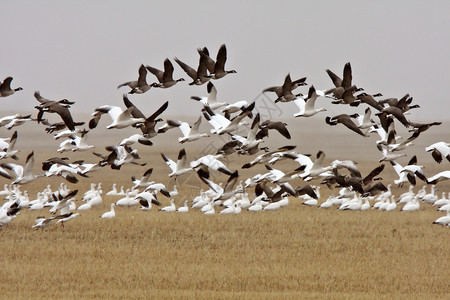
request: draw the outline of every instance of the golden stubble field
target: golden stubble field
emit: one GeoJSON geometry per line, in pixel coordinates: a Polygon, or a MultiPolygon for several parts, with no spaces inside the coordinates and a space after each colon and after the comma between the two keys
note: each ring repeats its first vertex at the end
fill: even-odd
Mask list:
{"type": "MultiPolygon", "coordinates": [[[[192,209],[187,214],[158,212],[156,207],[147,213],[136,208],[116,208],[116,217],[110,221],[97,218],[120,196],[104,196],[101,206],[85,212],[62,228],[53,224],[46,229],[36,231],[31,228],[37,215],[50,216],[47,210],[38,212],[24,211],[11,223],[0,230],[2,266],[1,276],[2,298],[170,298],[253,299],[276,298],[292,299],[319,298],[372,299],[387,298],[448,299],[450,292],[448,280],[450,273],[450,229],[431,224],[442,214],[424,203],[419,212],[382,212],[378,211],[356,212],[328,210],[302,206],[300,199],[291,198],[288,206],[277,211],[257,213],[242,212],[238,215],[222,215],[206,216],[192,209]]],[[[375,167],[380,156],[370,142],[359,143],[360,137],[323,130],[319,137],[297,133],[292,141],[283,140],[274,135],[269,146],[293,144],[298,145],[297,151],[314,154],[320,149],[325,151],[327,164],[334,159],[355,159],[364,175],[375,167]]],[[[102,183],[104,195],[114,183],[130,188],[132,175],[139,177],[149,167],[155,168],[151,179],[165,183],[171,189],[175,183],[167,178],[168,168],[161,159],[160,151],[174,159],[182,146],[171,146],[178,132],[165,138],[155,139],[155,146],[147,148],[139,147],[141,160],[148,163],[146,167],[124,166],[120,172],[105,168],[82,179],[77,185],[68,184],[71,189],[79,189],[81,194],[88,190],[91,183],[102,183]]],[[[419,162],[426,166],[426,174],[430,176],[449,167],[449,163],[435,164],[422,147],[445,138],[445,128],[441,127],[418,139],[416,146],[408,155],[417,151],[419,162]]],[[[180,193],[175,199],[177,206],[197,195],[200,188],[206,188],[195,176],[186,175],[181,181],[180,193]]],[[[59,154],[52,150],[57,143],[47,138],[37,146],[35,172],[40,169],[40,161],[59,154]]],[[[40,179],[21,188],[29,191],[31,199],[49,183],[54,190],[62,180],[58,178],[40,179]]],[[[188,159],[205,150],[209,143],[186,146],[188,159]]],[[[35,141],[24,137],[20,162],[34,146],[35,141]]],[[[230,169],[239,168],[248,158],[233,156],[229,158],[230,169]]],[[[397,178],[389,164],[382,175],[385,185],[397,178]]],[[[243,180],[256,173],[266,171],[262,165],[239,173],[243,180]]],[[[90,152],[68,154],[71,159],[96,160],[90,152]]],[[[89,141],[96,144],[104,144],[101,134],[90,137],[89,141]]],[[[450,191],[449,182],[438,183],[439,192],[450,191]]],[[[321,203],[333,192],[323,187],[321,191],[321,203]]],[[[289,161],[274,165],[288,171],[293,165],[289,161]]],[[[393,191],[397,196],[407,190],[406,186],[400,189],[394,186],[393,191]]],[[[161,195],[159,199],[164,207],[170,200],[161,195]]],[[[293,186],[305,184],[297,180],[293,186]]],[[[8,183],[6,179],[1,179],[0,184],[8,183]]],[[[95,151],[104,152],[100,146],[95,151]]],[[[227,180],[218,175],[217,180],[227,180]]],[[[420,181],[416,191],[423,185],[420,181]]]]}

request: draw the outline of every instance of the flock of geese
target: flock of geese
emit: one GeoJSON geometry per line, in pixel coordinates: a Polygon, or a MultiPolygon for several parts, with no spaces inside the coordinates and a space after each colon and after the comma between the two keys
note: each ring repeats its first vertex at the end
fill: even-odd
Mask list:
{"type": "MultiPolygon", "coordinates": [[[[186,79],[173,79],[174,66],[169,59],[164,59],[164,70],[142,65],[138,69],[138,78],[118,85],[118,89],[127,88],[129,93],[123,95],[123,106],[104,105],[96,107],[89,122],[78,122],[73,120],[70,109],[75,103],[66,99],[52,100],[42,97],[39,91],[35,92],[37,116],[15,114],[0,118],[0,126],[10,130],[27,122],[35,122],[56,139],[62,139],[57,152],[87,151],[96,147],[87,140],[90,131],[95,129],[106,114],[112,121],[106,128],[112,131],[130,127],[136,128],[136,133],[105,148],[108,153],[91,152],[97,157],[94,162],[73,161],[63,156],[52,157],[42,162],[42,173],[33,174],[34,151],[28,154],[24,163],[20,163],[19,151],[15,146],[19,133],[15,130],[10,137],[0,139],[0,175],[11,180],[0,193],[5,200],[0,209],[0,227],[9,224],[24,210],[48,210],[48,216],[38,217],[32,228],[44,228],[56,221],[62,225],[79,216],[81,211],[93,209],[102,203],[104,197],[120,197],[111,204],[111,210],[101,214],[100,219],[115,218],[115,207],[138,206],[146,212],[156,205],[161,212],[187,212],[194,209],[206,214],[238,214],[245,210],[252,212],[274,210],[287,206],[291,198],[300,198],[304,205],[343,210],[361,211],[372,209],[391,211],[399,208],[403,211],[417,211],[425,202],[447,213],[433,223],[450,226],[450,193],[439,198],[436,184],[450,178],[450,169],[432,175],[426,174],[414,155],[403,167],[397,160],[405,155],[401,151],[413,145],[413,141],[431,127],[442,123],[417,123],[408,119],[409,110],[419,108],[408,94],[399,99],[393,98],[377,99],[381,94],[369,94],[353,82],[350,62],[345,64],[342,77],[327,69],[327,73],[333,84],[328,90],[318,90],[311,84],[305,94],[296,91],[298,87],[307,86],[306,77],[294,80],[287,74],[282,85],[265,88],[262,93],[275,93],[274,105],[282,106],[292,101],[299,109],[292,115],[296,118],[308,118],[327,111],[325,107],[316,108],[316,101],[347,106],[349,110],[364,105],[364,115],[356,113],[326,116],[325,123],[331,126],[340,125],[349,129],[348,134],[359,134],[363,139],[373,134],[380,136],[375,145],[380,151],[379,165],[368,174],[363,175],[353,160],[335,160],[329,165],[324,165],[325,153],[319,149],[315,156],[298,152],[295,145],[288,145],[273,149],[259,145],[273,134],[279,134],[289,141],[291,136],[286,123],[276,120],[263,120],[255,107],[255,102],[239,101],[234,103],[222,102],[217,99],[217,90],[212,81],[237,72],[233,70],[226,70],[227,50],[225,45],[221,45],[215,58],[211,57],[206,47],[197,49],[199,56],[198,68],[194,69],[179,59],[173,59],[192,81],[188,85],[207,85],[207,96],[191,96],[192,100],[199,103],[198,119],[192,124],[179,120],[161,119],[170,102],[165,102],[150,114],[143,112],[129,100],[129,95],[146,93],[154,88],[170,88],[186,79]],[[91,189],[82,194],[76,189],[71,190],[65,181],[76,185],[79,177],[96,176],[90,174],[104,167],[119,171],[122,166],[130,164],[142,167],[147,163],[141,162],[136,145],[153,147],[155,137],[177,127],[181,133],[178,142],[181,148],[175,160],[161,153],[161,157],[168,166],[167,173],[170,179],[174,178],[176,183],[172,191],[163,183],[151,180],[152,168],[145,170],[139,178],[132,176],[132,187],[118,190],[115,184],[104,196],[101,183],[91,185],[91,189]],[[213,152],[188,161],[186,150],[181,145],[203,139],[211,139],[219,135],[225,142],[213,152]],[[49,185],[32,200],[21,185],[50,176],[60,176],[65,180],[53,192],[49,185]],[[224,161],[234,156],[249,157],[241,169],[250,169],[258,165],[264,166],[265,171],[245,179],[241,178],[238,170],[230,170],[224,161]],[[199,194],[187,200],[187,193],[179,193],[177,187],[183,188],[176,179],[189,173],[200,178],[199,194]],[[393,183],[384,184],[379,176],[388,164],[399,176],[393,183]],[[390,192],[392,184],[399,185],[410,184],[409,191],[397,197],[390,192]],[[320,204],[320,188],[324,185],[334,190],[334,194],[320,204]],[[289,170],[278,170],[274,164],[283,160],[293,161],[289,170]],[[403,126],[409,130],[411,136],[403,138],[396,133],[396,126],[403,126]],[[50,123],[43,115],[50,113],[58,114],[61,122],[50,123]],[[205,120],[210,126],[210,131],[200,132],[200,123],[205,120]],[[170,199],[170,206],[161,207],[160,196],[170,199]],[[217,174],[229,176],[225,182],[214,182],[217,174]],[[176,207],[174,198],[182,196],[183,206],[176,207]],[[157,81],[149,84],[148,73],[154,74],[157,81]],[[418,180],[424,183],[423,188],[414,193],[418,180]],[[76,206],[77,196],[83,204],[76,206]],[[430,194],[425,190],[431,185],[430,194]],[[294,186],[299,180],[303,184],[294,186]]],[[[438,164],[450,162],[450,144],[442,140],[425,148],[438,164]]],[[[8,77],[0,84],[0,97],[9,97],[22,90],[22,87],[11,88],[13,77],[8,77]]]]}

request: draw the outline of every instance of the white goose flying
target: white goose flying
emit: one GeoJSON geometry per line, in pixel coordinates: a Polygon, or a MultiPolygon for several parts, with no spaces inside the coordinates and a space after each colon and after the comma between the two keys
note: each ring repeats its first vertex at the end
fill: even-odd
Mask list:
{"type": "Polygon", "coordinates": [[[192,96],[191,99],[199,101],[206,106],[210,107],[213,111],[221,107],[228,105],[228,103],[226,102],[218,102],[217,99],[217,90],[213,84],[211,83],[213,82],[208,82],[207,88],[208,96],[206,97],[202,97],[192,96]]]}
{"type": "MultiPolygon", "coordinates": [[[[35,180],[40,177],[44,175],[45,174],[36,174],[38,175],[32,174],[32,173],[34,162],[34,151],[32,151],[27,157],[25,166],[23,166],[11,163],[5,163],[0,166],[4,168],[11,170],[15,174],[16,178],[12,183],[13,184],[25,184],[35,180]]],[[[3,174],[1,173],[0,173],[1,176],[3,174]]]]}
{"type": "Polygon", "coordinates": [[[298,107],[300,111],[294,114],[294,117],[309,117],[314,115],[322,111],[326,111],[326,109],[322,107],[317,109],[315,109],[315,102],[318,96],[318,92],[321,96],[326,96],[320,91],[316,91],[313,85],[311,85],[307,97],[299,97],[293,100],[294,102],[298,107]]]}
{"type": "Polygon", "coordinates": [[[209,134],[205,133],[199,133],[198,130],[201,123],[201,115],[195,123],[194,123],[192,127],[187,123],[186,122],[182,122],[172,121],[171,125],[178,125],[178,127],[181,131],[183,135],[183,137],[179,137],[178,139],[179,143],[182,143],[195,141],[201,138],[202,137],[209,137],[209,134]]]}
{"type": "Polygon", "coordinates": [[[238,129],[240,125],[248,124],[242,120],[251,114],[251,110],[255,107],[255,102],[248,106],[246,110],[236,117],[231,121],[219,114],[214,113],[208,106],[204,106],[205,110],[203,113],[205,117],[208,121],[215,129],[211,129],[211,133],[219,134],[230,133],[238,129]]]}
{"type": "Polygon", "coordinates": [[[181,149],[179,152],[178,157],[177,163],[176,163],[172,160],[166,157],[166,155],[162,153],[161,154],[162,157],[166,163],[170,168],[173,171],[167,176],[171,177],[175,176],[176,177],[193,170],[191,167],[186,167],[186,154],[185,149],[181,149]]]}

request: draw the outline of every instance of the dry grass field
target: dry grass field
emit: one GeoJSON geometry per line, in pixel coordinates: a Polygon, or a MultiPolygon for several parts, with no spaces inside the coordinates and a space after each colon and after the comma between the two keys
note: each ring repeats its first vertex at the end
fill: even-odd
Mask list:
{"type": "MultiPolygon", "coordinates": [[[[156,207],[146,213],[136,207],[126,208],[117,207],[115,219],[104,220],[99,218],[120,196],[104,196],[102,204],[61,227],[53,224],[43,230],[30,229],[38,215],[50,215],[47,210],[35,212],[25,210],[7,226],[0,229],[2,266],[0,282],[2,299],[23,298],[113,298],[128,299],[132,298],[273,299],[337,298],[354,299],[447,299],[450,295],[449,279],[450,271],[450,230],[431,223],[444,214],[423,203],[419,212],[382,212],[373,210],[362,212],[327,210],[303,206],[300,199],[291,198],[288,206],[272,212],[251,213],[244,211],[238,215],[220,215],[206,216],[192,208],[187,214],[158,212],[156,207]]],[[[269,146],[291,144],[299,145],[297,151],[314,154],[320,149],[327,153],[326,164],[335,159],[353,159],[359,162],[360,171],[365,174],[378,165],[379,153],[373,146],[375,138],[361,144],[359,136],[337,134],[341,130],[330,132],[322,131],[320,137],[296,135],[292,141],[280,140],[274,135],[269,146]]],[[[160,157],[162,151],[174,159],[182,146],[171,146],[178,133],[174,133],[166,139],[155,142],[155,146],[147,148],[139,147],[141,160],[149,164],[144,167],[125,165],[120,172],[105,168],[83,179],[77,184],[68,184],[71,189],[79,189],[79,199],[92,183],[102,183],[104,195],[114,183],[130,188],[132,175],[140,177],[147,168],[154,167],[152,179],[165,183],[171,189],[175,183],[167,177],[169,170],[160,157]]],[[[425,165],[427,176],[449,168],[449,163],[435,164],[423,147],[447,137],[445,124],[418,139],[415,148],[420,163],[425,165]]],[[[35,171],[39,170],[41,161],[57,154],[55,150],[58,143],[48,138],[39,147],[34,145],[34,141],[24,133],[18,137],[22,152],[19,156],[22,162],[28,151],[37,147],[35,171]]],[[[175,198],[177,206],[197,195],[200,188],[207,188],[195,176],[186,175],[180,181],[180,194],[175,198]]],[[[31,199],[49,183],[56,190],[61,178],[41,178],[21,188],[29,191],[31,199]]],[[[205,144],[186,145],[188,159],[212,145],[205,144]]],[[[382,175],[384,184],[390,183],[397,177],[388,163],[382,175]]],[[[71,159],[95,160],[90,151],[83,153],[67,153],[71,159]]],[[[265,170],[263,166],[256,166],[252,169],[240,172],[241,180],[265,170]]],[[[239,168],[248,159],[231,156],[229,162],[232,169],[239,168]]],[[[281,162],[275,166],[283,170],[292,169],[292,162],[281,162]]],[[[333,191],[323,187],[320,202],[324,201],[333,191]]],[[[89,142],[102,145],[102,135],[90,137],[89,142]]],[[[438,183],[439,191],[450,191],[449,182],[438,183]]],[[[408,189],[393,187],[393,193],[397,196],[408,189]]],[[[169,204],[169,199],[159,196],[163,206],[169,204]]],[[[217,180],[225,181],[225,177],[218,176],[217,180]]],[[[299,180],[293,186],[305,184],[299,180]]],[[[6,179],[1,179],[0,184],[8,183],[6,179]]],[[[97,146],[96,151],[102,152],[102,148],[97,146]]]]}

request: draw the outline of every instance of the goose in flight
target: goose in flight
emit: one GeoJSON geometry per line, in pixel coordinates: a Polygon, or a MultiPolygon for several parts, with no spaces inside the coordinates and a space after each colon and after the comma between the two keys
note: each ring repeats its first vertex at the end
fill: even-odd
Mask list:
{"type": "Polygon", "coordinates": [[[436,184],[441,181],[450,179],[450,170],[446,170],[448,171],[443,171],[438,173],[433,176],[428,178],[427,181],[428,184],[436,184]]]}
{"type": "Polygon", "coordinates": [[[318,96],[317,92],[312,84],[309,90],[308,95],[308,96],[304,98],[303,97],[299,97],[293,100],[296,105],[298,106],[299,110],[300,111],[296,113],[295,112],[294,117],[309,117],[314,115],[322,111],[326,111],[326,108],[320,107],[322,108],[315,109],[315,102],[318,96]]]}
{"type": "MultiPolygon", "coordinates": [[[[1,167],[12,171],[16,177],[12,184],[25,184],[31,182],[44,175],[45,174],[37,174],[37,175],[32,173],[34,162],[34,151],[32,151],[27,157],[26,161],[25,166],[15,164],[11,163],[5,163],[1,164],[1,167]]],[[[0,175],[4,175],[1,173],[0,171],[0,175]]]]}
{"type": "Polygon", "coordinates": [[[237,183],[238,177],[238,172],[237,170],[231,174],[228,179],[226,183],[224,188],[203,176],[203,172],[198,172],[198,174],[201,180],[209,186],[216,194],[212,200],[214,203],[214,201],[223,200],[229,199],[235,195],[235,191],[234,188],[237,183]]]}
{"type": "Polygon", "coordinates": [[[190,162],[190,164],[191,168],[197,170],[201,167],[203,169],[203,173],[202,173],[205,178],[209,178],[208,168],[210,168],[223,173],[227,175],[231,175],[232,173],[224,163],[219,160],[220,158],[224,158],[222,154],[214,155],[209,154],[201,157],[194,161],[190,162]]]}
{"type": "Polygon", "coordinates": [[[3,82],[0,82],[0,97],[6,97],[14,94],[15,92],[23,90],[22,86],[14,89],[11,89],[11,83],[13,79],[12,77],[8,77],[4,79],[3,82]]]}
{"type": "Polygon", "coordinates": [[[123,99],[124,103],[127,108],[133,108],[132,113],[132,117],[137,118],[146,119],[139,127],[144,135],[148,138],[152,138],[159,133],[155,131],[155,127],[157,123],[163,121],[161,118],[157,118],[168,108],[168,100],[151,115],[147,117],[128,99],[126,95],[123,95],[123,99]]]}
{"type": "Polygon", "coordinates": [[[4,141],[5,144],[1,146],[7,146],[0,149],[0,160],[2,159],[9,158],[13,158],[14,160],[18,160],[18,157],[15,155],[20,151],[14,149],[17,139],[18,133],[17,135],[17,131],[15,131],[9,140],[9,143],[5,142],[4,141]]]}
{"type": "Polygon", "coordinates": [[[450,143],[447,143],[442,141],[433,144],[425,148],[426,152],[431,152],[433,158],[437,163],[441,163],[444,156],[450,163],[450,143]]]}
{"type": "Polygon", "coordinates": [[[234,70],[225,70],[225,65],[227,58],[227,52],[226,45],[222,44],[219,49],[216,58],[216,62],[214,62],[214,60],[210,58],[209,53],[206,47],[202,49],[202,51],[198,53],[202,56],[204,56],[207,63],[207,67],[211,74],[210,75],[212,79],[218,79],[222,78],[227,75],[232,73],[236,73],[236,71],[234,70]]]}
{"type": "Polygon", "coordinates": [[[177,126],[181,131],[183,135],[183,137],[179,137],[178,140],[179,143],[182,143],[195,141],[201,138],[202,137],[209,137],[209,134],[205,133],[199,133],[198,130],[201,123],[201,115],[195,123],[194,123],[192,127],[187,123],[186,122],[172,121],[171,125],[177,125],[177,126]]]}
{"type": "Polygon", "coordinates": [[[186,73],[186,74],[194,80],[188,85],[201,85],[209,81],[211,77],[211,76],[207,74],[208,69],[207,68],[207,61],[205,55],[201,55],[203,54],[203,50],[201,49],[197,49],[198,52],[200,56],[199,60],[199,64],[197,70],[194,69],[180,60],[176,57],[175,56],[175,60],[177,63],[186,73]]]}
{"type": "Polygon", "coordinates": [[[337,75],[327,68],[326,71],[335,86],[335,87],[325,91],[325,94],[328,95],[332,94],[334,98],[341,101],[332,102],[336,104],[340,103],[349,104],[355,100],[356,98],[353,97],[353,93],[363,89],[358,88],[352,84],[352,71],[350,61],[344,65],[343,75],[342,79],[337,75]]]}
{"type": "Polygon", "coordinates": [[[205,110],[203,114],[208,121],[215,129],[211,129],[211,133],[219,134],[220,135],[226,133],[230,133],[238,129],[243,124],[243,119],[251,114],[251,110],[255,107],[255,102],[248,106],[246,110],[236,117],[231,121],[227,119],[223,116],[219,114],[213,112],[213,110],[207,106],[204,106],[205,110]]]}
{"type": "Polygon", "coordinates": [[[63,99],[58,101],[54,101],[41,97],[40,92],[36,91],[34,94],[35,98],[41,103],[37,106],[34,107],[40,111],[37,116],[38,124],[42,119],[44,112],[53,113],[57,113],[61,117],[65,124],[71,131],[75,131],[75,124],[69,110],[70,106],[75,103],[67,100],[68,99],[63,99]]]}
{"type": "Polygon", "coordinates": [[[173,79],[173,74],[174,68],[171,62],[167,57],[164,61],[164,71],[157,69],[147,65],[146,69],[154,75],[155,75],[159,83],[152,83],[151,86],[161,88],[168,88],[173,86],[177,83],[181,81],[184,81],[184,78],[180,78],[176,80],[173,79]]]}
{"type": "Polygon", "coordinates": [[[367,135],[361,131],[361,130],[351,119],[352,116],[356,117],[356,115],[354,115],[340,114],[333,117],[331,117],[327,116],[325,120],[327,124],[331,125],[332,126],[336,125],[340,123],[348,128],[353,131],[365,137],[369,137],[367,135]]]}
{"type": "Polygon", "coordinates": [[[215,110],[221,107],[228,105],[228,103],[226,102],[218,102],[217,99],[217,90],[215,86],[214,86],[212,82],[208,82],[207,87],[208,96],[207,97],[203,97],[191,96],[191,99],[198,101],[199,101],[203,104],[209,107],[213,110],[215,110]]]}
{"type": "Polygon", "coordinates": [[[145,163],[138,164],[135,160],[140,159],[138,154],[137,149],[132,149],[128,146],[109,146],[105,149],[112,152],[105,159],[112,169],[120,169],[123,164],[131,163],[136,165],[143,166],[147,164],[145,163]]]}
{"type": "Polygon", "coordinates": [[[126,82],[121,84],[117,87],[118,89],[122,87],[127,86],[132,90],[138,87],[139,85],[139,80],[141,83],[144,82],[146,83],[146,79],[147,71],[144,65],[142,64],[141,64],[138,70],[138,80],[130,81],[126,82]]]}
{"type": "Polygon", "coordinates": [[[318,176],[328,176],[333,175],[329,172],[334,168],[331,165],[326,167],[323,167],[323,161],[325,157],[325,153],[323,151],[319,151],[316,156],[316,160],[314,161],[312,165],[307,165],[302,174],[299,174],[299,177],[304,179],[306,181],[318,176]]]}
{"type": "Polygon", "coordinates": [[[116,106],[104,105],[95,109],[95,111],[92,115],[93,117],[89,123],[89,128],[92,129],[96,127],[102,115],[107,113],[110,117],[113,122],[106,127],[108,129],[116,128],[119,129],[145,122],[145,118],[134,118],[132,115],[133,107],[128,108],[123,111],[121,107],[116,106]]]}
{"type": "MultiPolygon", "coordinates": [[[[278,97],[276,102],[281,101],[282,103],[281,99],[285,99],[284,95],[286,94],[289,95],[288,98],[292,98],[293,93],[291,92],[295,89],[300,86],[302,86],[306,85],[305,80],[306,82],[306,77],[305,77],[292,81],[292,80],[289,73],[285,78],[284,82],[282,86],[275,86],[267,88],[263,90],[263,93],[270,92],[274,92],[277,96],[278,97]]],[[[297,96],[301,96],[301,92],[300,94],[297,94],[297,96]]]]}
{"type": "Polygon", "coordinates": [[[175,176],[176,177],[193,170],[191,167],[186,167],[186,153],[184,148],[180,150],[178,155],[178,159],[176,163],[172,160],[166,157],[165,153],[161,153],[161,155],[163,159],[170,168],[173,171],[167,176],[171,177],[175,176]]]}

